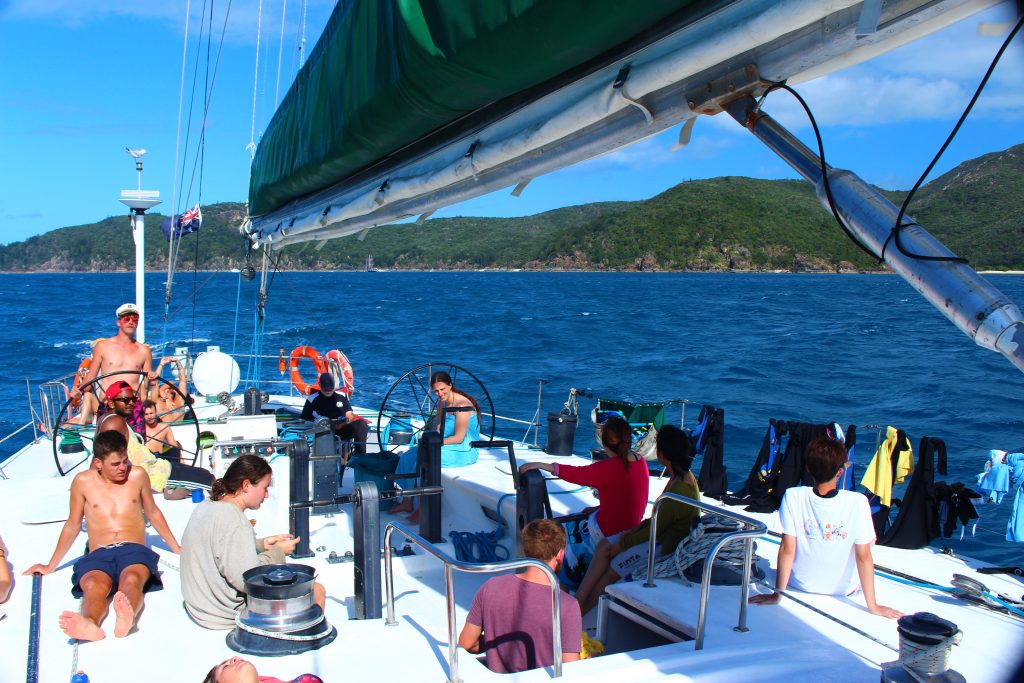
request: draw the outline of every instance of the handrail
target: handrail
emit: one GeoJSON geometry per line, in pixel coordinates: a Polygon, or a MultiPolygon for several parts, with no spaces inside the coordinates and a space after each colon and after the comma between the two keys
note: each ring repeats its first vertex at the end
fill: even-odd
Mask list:
{"type": "Polygon", "coordinates": [[[17,429],[6,436],[0,439],[0,444],[5,442],[12,437],[24,430],[32,426],[33,422],[30,421],[17,429]]]}
{"type": "Polygon", "coordinates": [[[528,420],[524,420],[495,414],[494,417],[498,420],[502,420],[515,423],[529,425],[532,427],[538,425],[539,423],[534,421],[528,420]]]}
{"type": "Polygon", "coordinates": [[[444,563],[446,600],[449,629],[449,682],[454,683],[460,680],[458,676],[457,647],[454,594],[453,569],[469,573],[493,573],[527,567],[539,568],[547,575],[552,591],[552,637],[554,677],[562,677],[562,660],[560,590],[557,578],[553,570],[542,561],[531,558],[520,558],[494,563],[476,564],[457,561],[400,523],[391,522],[387,525],[384,536],[385,579],[387,595],[387,617],[385,624],[389,626],[398,625],[395,616],[391,536],[396,530],[408,539],[444,563]]]}
{"type": "Polygon", "coordinates": [[[766,524],[753,518],[703,503],[685,496],[665,491],[655,502],[650,525],[651,550],[648,559],[648,575],[644,587],[656,587],[653,579],[655,557],[653,540],[657,538],[657,516],[664,501],[673,500],[735,520],[745,525],[745,529],[727,533],[711,548],[704,561],[695,644],[695,650],[702,650],[705,629],[711,574],[714,561],[720,551],[726,544],[739,539],[744,540],[744,562],[740,596],[740,606],[737,629],[742,632],[747,630],[746,623],[746,614],[751,565],[752,539],[768,532],[766,524]]]}

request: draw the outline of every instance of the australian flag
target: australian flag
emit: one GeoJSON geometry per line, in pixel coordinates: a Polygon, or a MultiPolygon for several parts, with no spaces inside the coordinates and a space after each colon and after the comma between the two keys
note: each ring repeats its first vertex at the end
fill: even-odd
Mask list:
{"type": "MultiPolygon", "coordinates": [[[[179,239],[185,235],[198,231],[202,223],[202,216],[200,206],[198,202],[193,208],[186,211],[177,218],[175,222],[174,238],[179,239]]],[[[171,224],[171,218],[166,218],[162,223],[161,229],[169,241],[172,235],[171,224]]]]}

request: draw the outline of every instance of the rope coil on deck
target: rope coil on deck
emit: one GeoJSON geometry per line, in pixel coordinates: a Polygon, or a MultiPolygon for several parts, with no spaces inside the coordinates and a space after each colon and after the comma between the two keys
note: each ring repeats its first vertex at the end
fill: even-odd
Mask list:
{"type": "MultiPolygon", "coordinates": [[[[256,635],[279,640],[294,641],[309,641],[322,640],[325,635],[323,632],[306,635],[295,635],[281,631],[273,631],[262,629],[246,623],[242,621],[242,614],[240,611],[236,617],[235,622],[237,627],[249,633],[256,635]]],[[[315,627],[324,621],[325,615],[321,612],[319,618],[310,623],[304,623],[301,630],[304,630],[315,627]]]]}
{"type": "Polygon", "coordinates": [[[959,645],[962,639],[962,632],[958,632],[932,645],[915,642],[905,637],[900,637],[899,652],[899,661],[907,673],[913,678],[921,683],[925,683],[929,678],[928,674],[945,673],[950,667],[950,657],[952,645],[959,645]]]}
{"type": "MultiPolygon", "coordinates": [[[[694,526],[686,537],[681,541],[672,554],[657,561],[654,567],[655,578],[678,578],[686,585],[694,585],[684,574],[685,570],[696,562],[705,559],[709,551],[720,539],[722,534],[741,529],[741,524],[726,517],[712,514],[703,516],[694,526]]],[[[731,565],[742,571],[744,559],[744,551],[743,544],[728,544],[720,550],[715,560],[716,565],[723,563],[731,565]]],[[[634,581],[643,581],[647,579],[647,569],[645,565],[634,570],[632,577],[634,581]]]]}

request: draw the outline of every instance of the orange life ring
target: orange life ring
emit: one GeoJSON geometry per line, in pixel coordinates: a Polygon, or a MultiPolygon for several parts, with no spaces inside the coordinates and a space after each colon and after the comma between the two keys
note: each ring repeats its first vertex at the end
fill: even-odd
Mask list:
{"type": "Polygon", "coordinates": [[[321,354],[315,349],[309,346],[304,345],[294,348],[290,355],[290,371],[291,381],[294,387],[303,395],[309,395],[316,391],[319,391],[318,379],[320,374],[327,371],[327,366],[321,354]],[[300,358],[306,358],[312,361],[315,367],[317,377],[312,384],[305,382],[300,373],[298,367],[300,358]]]}
{"type": "Polygon", "coordinates": [[[354,375],[352,367],[349,361],[343,352],[338,349],[334,349],[327,352],[325,356],[328,362],[329,371],[335,376],[336,384],[340,387],[339,390],[347,396],[351,396],[354,390],[354,375]],[[332,366],[332,362],[336,364],[339,375],[332,366]]]}
{"type": "MultiPolygon", "coordinates": [[[[87,357],[82,360],[75,373],[72,387],[79,390],[83,384],[91,366],[92,357],[87,357]]],[[[81,395],[71,399],[71,405],[73,409],[78,409],[82,401],[81,395]]]]}

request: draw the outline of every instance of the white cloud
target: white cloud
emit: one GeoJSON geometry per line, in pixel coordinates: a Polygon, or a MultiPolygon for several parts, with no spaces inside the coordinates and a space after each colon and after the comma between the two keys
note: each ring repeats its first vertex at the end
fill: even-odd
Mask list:
{"type": "MultiPolygon", "coordinates": [[[[865,74],[846,75],[838,74],[808,83],[800,90],[820,125],[874,126],[921,119],[942,119],[957,115],[967,100],[967,95],[957,82],[947,79],[931,80],[914,76],[885,75],[881,77],[865,74]]],[[[795,107],[795,103],[790,105],[790,112],[795,107]]]]}
{"type": "MultiPolygon", "coordinates": [[[[875,66],[888,72],[929,77],[949,78],[976,84],[989,65],[1006,36],[1015,11],[1012,3],[1006,3],[969,18],[923,39],[903,46],[874,60],[875,66]],[[978,37],[978,29],[983,24],[987,26],[1004,25],[1006,30],[1000,35],[978,37]]],[[[1008,48],[1001,62],[1002,68],[996,74],[996,79],[1009,78],[1019,83],[1024,76],[1018,68],[1024,56],[1024,49],[1018,37],[1008,48]]]]}

